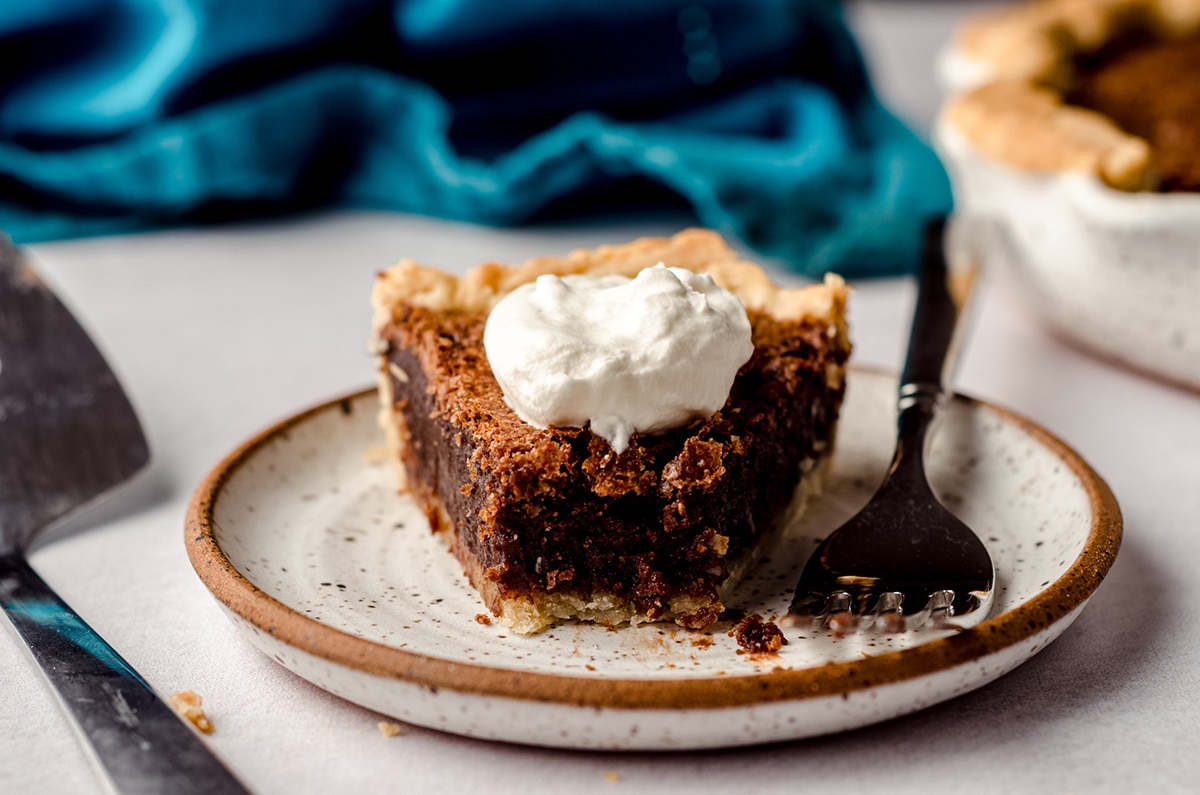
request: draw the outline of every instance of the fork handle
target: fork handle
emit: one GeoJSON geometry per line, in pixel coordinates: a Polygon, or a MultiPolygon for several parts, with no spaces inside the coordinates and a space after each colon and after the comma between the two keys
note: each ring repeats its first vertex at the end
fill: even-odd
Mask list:
{"type": "Polygon", "coordinates": [[[89,626],[31,568],[21,553],[0,554],[0,604],[80,730],[113,793],[177,793],[215,795],[222,793],[247,793],[237,779],[212,755],[196,733],[159,698],[137,672],[89,626]]]}
{"type": "Polygon", "coordinates": [[[977,267],[953,273],[948,266],[946,252],[949,227],[948,219],[943,216],[929,222],[924,231],[924,241],[911,334],[900,386],[897,448],[891,474],[908,461],[923,477],[922,459],[928,432],[946,395],[952,369],[957,360],[964,311],[975,282],[977,267]]]}
{"type": "Polygon", "coordinates": [[[949,374],[948,370],[954,359],[950,354],[956,340],[956,331],[966,297],[965,290],[952,290],[946,254],[947,218],[941,216],[929,222],[924,231],[924,242],[918,280],[918,290],[907,354],[901,377],[902,400],[906,393],[915,397],[942,393],[949,374]]]}

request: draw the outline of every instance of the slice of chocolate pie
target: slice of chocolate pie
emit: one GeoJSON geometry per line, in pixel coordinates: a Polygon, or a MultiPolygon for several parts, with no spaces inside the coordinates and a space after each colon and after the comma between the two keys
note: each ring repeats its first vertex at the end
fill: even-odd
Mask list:
{"type": "Polygon", "coordinates": [[[425,511],[433,530],[447,541],[492,614],[519,633],[537,632],[560,620],[575,619],[611,625],[670,619],[692,629],[714,623],[724,609],[723,598],[768,539],[819,489],[831,455],[849,348],[845,318],[846,287],[837,276],[805,288],[778,289],[758,266],[744,261],[715,233],[690,229],[669,239],[649,239],[510,266],[487,263],[459,278],[405,260],[380,275],[373,292],[375,346],[380,356],[381,419],[401,484],[425,511]],[[546,275],[634,276],[658,264],[703,274],[739,298],[749,321],[753,351],[737,371],[722,408],[677,427],[629,434],[613,445],[588,423],[580,427],[537,427],[514,412],[496,378],[485,349],[484,333],[492,307],[515,290],[546,275]]]}

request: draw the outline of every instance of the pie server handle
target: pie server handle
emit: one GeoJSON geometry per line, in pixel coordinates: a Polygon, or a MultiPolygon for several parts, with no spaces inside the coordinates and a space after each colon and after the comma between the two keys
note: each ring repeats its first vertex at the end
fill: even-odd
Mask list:
{"type": "Polygon", "coordinates": [[[247,793],[246,788],[214,757],[196,732],[177,715],[121,657],[56,594],[26,562],[22,555],[0,554],[0,606],[7,615],[88,742],[84,744],[108,779],[105,783],[114,793],[175,793],[188,794],[247,793]]]}

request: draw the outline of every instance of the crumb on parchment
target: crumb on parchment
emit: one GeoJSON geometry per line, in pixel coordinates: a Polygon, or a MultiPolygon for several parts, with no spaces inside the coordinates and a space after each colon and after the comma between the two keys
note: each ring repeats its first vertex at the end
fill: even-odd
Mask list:
{"type": "Polygon", "coordinates": [[[605,773],[604,777],[607,782],[612,783],[618,783],[621,777],[618,772],[609,770],[605,773]]]}
{"type": "Polygon", "coordinates": [[[170,705],[183,717],[189,721],[200,731],[207,734],[212,733],[215,727],[207,717],[202,706],[202,698],[192,690],[174,692],[169,699],[170,705]]]}
{"type": "Polygon", "coordinates": [[[395,737],[402,734],[402,727],[398,724],[384,721],[380,721],[377,725],[381,733],[386,737],[395,737]]]}

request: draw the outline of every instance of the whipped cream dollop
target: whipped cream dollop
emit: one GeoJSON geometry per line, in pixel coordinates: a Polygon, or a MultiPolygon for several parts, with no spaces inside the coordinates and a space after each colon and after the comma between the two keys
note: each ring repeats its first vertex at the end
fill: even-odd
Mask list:
{"type": "Polygon", "coordinates": [[[526,422],[538,428],[590,426],[592,432],[606,439],[617,454],[627,449],[631,434],[660,432],[711,416],[724,405],[738,370],[752,355],[751,329],[744,306],[736,296],[715,284],[710,276],[659,264],[630,279],[624,276],[545,275],[507,295],[491,310],[484,333],[485,352],[508,405],[526,422]]]}

